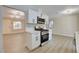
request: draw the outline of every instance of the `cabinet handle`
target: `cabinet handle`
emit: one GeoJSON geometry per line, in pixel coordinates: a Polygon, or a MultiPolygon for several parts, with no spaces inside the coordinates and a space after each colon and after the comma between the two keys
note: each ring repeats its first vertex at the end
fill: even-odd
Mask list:
{"type": "Polygon", "coordinates": [[[38,41],[38,37],[36,37],[36,41],[38,41]]]}

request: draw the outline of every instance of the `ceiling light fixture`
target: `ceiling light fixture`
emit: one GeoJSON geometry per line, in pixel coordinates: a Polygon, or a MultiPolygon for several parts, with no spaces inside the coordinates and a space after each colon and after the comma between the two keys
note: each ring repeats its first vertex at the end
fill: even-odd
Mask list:
{"type": "Polygon", "coordinates": [[[79,10],[78,8],[70,8],[72,9],[67,9],[59,13],[64,14],[70,14],[74,13],[79,10]]]}

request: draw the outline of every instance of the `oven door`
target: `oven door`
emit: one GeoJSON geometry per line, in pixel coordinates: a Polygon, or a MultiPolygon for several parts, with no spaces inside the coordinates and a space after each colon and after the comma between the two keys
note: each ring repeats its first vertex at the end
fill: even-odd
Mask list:
{"type": "Polygon", "coordinates": [[[48,41],[49,37],[49,34],[48,33],[41,36],[41,43],[48,41]]]}

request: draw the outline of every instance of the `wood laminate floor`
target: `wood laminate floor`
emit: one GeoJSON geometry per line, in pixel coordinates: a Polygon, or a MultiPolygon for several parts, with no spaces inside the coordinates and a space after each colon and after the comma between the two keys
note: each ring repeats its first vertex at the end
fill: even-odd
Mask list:
{"type": "Polygon", "coordinates": [[[29,51],[26,47],[24,52],[37,53],[75,53],[75,47],[74,42],[74,38],[68,37],[57,35],[53,35],[53,39],[52,40],[45,43],[45,45],[44,43],[42,47],[39,47],[35,49],[33,51],[29,51]]]}

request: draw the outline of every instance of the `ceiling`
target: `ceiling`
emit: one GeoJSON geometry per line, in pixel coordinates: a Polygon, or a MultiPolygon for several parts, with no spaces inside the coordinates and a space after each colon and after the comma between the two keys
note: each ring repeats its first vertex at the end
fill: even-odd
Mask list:
{"type": "Polygon", "coordinates": [[[59,12],[64,10],[68,8],[79,8],[79,5],[6,5],[9,7],[15,8],[19,10],[24,11],[26,12],[28,8],[29,10],[29,8],[37,11],[40,9],[42,9],[42,13],[43,13],[47,14],[50,18],[59,13],[59,12]]]}

